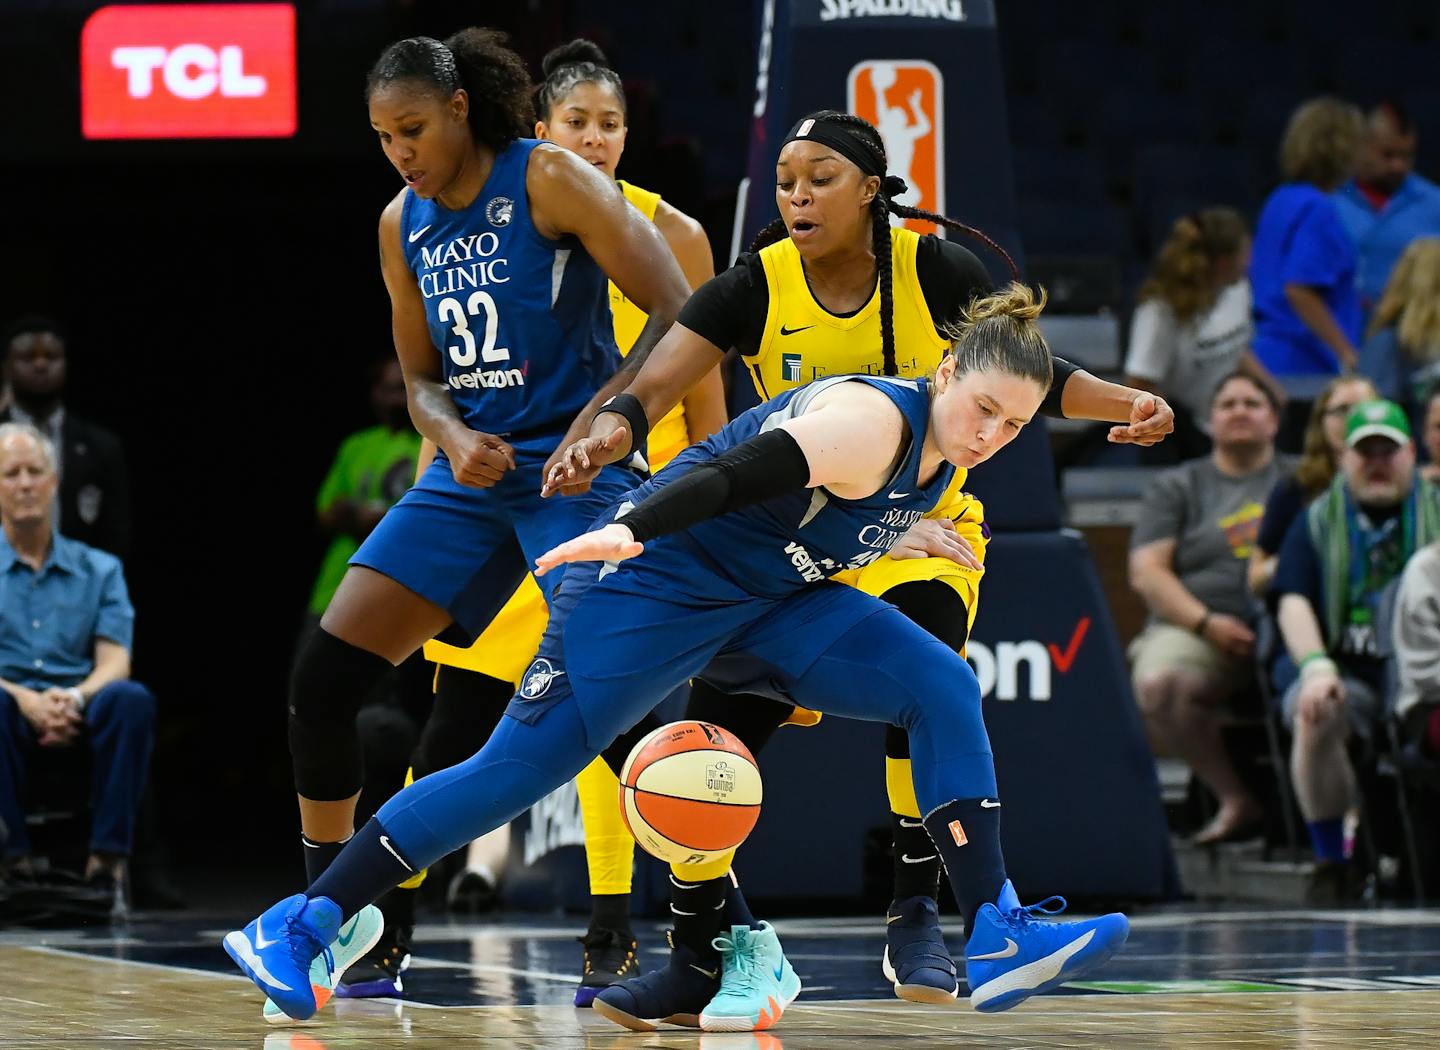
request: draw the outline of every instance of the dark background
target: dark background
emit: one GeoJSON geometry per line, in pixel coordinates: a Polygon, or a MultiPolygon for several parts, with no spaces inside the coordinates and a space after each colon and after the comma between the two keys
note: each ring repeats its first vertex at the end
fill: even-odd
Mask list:
{"type": "Polygon", "coordinates": [[[129,455],[136,512],[135,545],[125,569],[137,612],[135,676],[153,686],[161,708],[154,777],[161,827],[182,865],[242,833],[259,853],[292,841],[298,825],[275,815],[293,811],[283,712],[289,658],[324,546],[313,526],[313,499],[341,437],[370,423],[366,366],[391,347],[387,300],[375,260],[378,214],[400,185],[368,126],[362,94],[365,73],[388,41],[419,34],[441,37],[472,23],[506,27],[537,77],[543,51],[581,32],[599,39],[632,88],[632,130],[621,172],[705,221],[716,246],[728,247],[735,186],[742,174],[753,56],[748,3],[706,13],[707,25],[726,39],[723,53],[673,4],[298,3],[299,133],[292,140],[88,142],[80,138],[79,38],[86,17],[101,4],[0,3],[0,66],[7,91],[0,147],[0,182],[9,203],[0,289],[0,321],[35,312],[54,315],[71,331],[69,406],[120,434],[129,455]],[[687,127],[684,92],[662,99],[643,29],[662,14],[673,47],[666,61],[692,69],[686,85],[731,119],[725,126],[687,127]],[[703,131],[711,172],[704,171],[696,141],[703,131]]]}

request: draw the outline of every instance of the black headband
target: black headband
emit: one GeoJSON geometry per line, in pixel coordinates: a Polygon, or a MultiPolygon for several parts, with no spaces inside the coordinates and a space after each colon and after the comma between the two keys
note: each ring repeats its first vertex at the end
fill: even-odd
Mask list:
{"type": "Polygon", "coordinates": [[[881,192],[886,199],[893,199],[908,192],[908,187],[900,176],[886,175],[884,171],[877,168],[873,154],[862,147],[858,140],[841,126],[828,122],[821,118],[808,117],[801,119],[790,131],[780,147],[796,140],[814,141],[833,148],[857,166],[863,175],[880,177],[882,181],[881,192]]]}
{"type": "Polygon", "coordinates": [[[864,175],[882,177],[886,174],[877,167],[872,152],[864,149],[855,137],[841,127],[819,118],[805,117],[793,126],[781,144],[781,149],[790,142],[799,139],[814,141],[835,149],[858,167],[864,175]]]}

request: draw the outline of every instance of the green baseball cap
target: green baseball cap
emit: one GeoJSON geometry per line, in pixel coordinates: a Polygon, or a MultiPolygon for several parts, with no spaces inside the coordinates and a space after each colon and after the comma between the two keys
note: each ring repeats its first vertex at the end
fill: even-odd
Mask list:
{"type": "Polygon", "coordinates": [[[1355,406],[1346,421],[1345,438],[1347,447],[1353,447],[1367,437],[1378,436],[1386,438],[1398,445],[1405,445],[1412,439],[1409,422],[1403,409],[1392,401],[1380,399],[1363,402],[1355,406]]]}

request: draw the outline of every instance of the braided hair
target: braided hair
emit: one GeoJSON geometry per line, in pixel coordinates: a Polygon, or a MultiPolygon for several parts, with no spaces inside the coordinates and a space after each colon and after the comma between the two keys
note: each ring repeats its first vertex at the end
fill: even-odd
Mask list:
{"type": "MultiPolygon", "coordinates": [[[[955,219],[925,210],[894,203],[893,198],[906,192],[907,187],[899,176],[886,175],[870,204],[872,227],[872,246],[877,266],[884,375],[898,374],[895,349],[893,311],[893,271],[889,215],[928,221],[963,234],[985,244],[1004,260],[1012,275],[1018,278],[1018,269],[1010,255],[986,234],[955,219]]],[[[876,171],[886,171],[888,160],[883,141],[877,129],[869,122],[856,115],[830,110],[809,114],[810,118],[844,129],[871,158],[876,171]]],[[[759,231],[748,248],[752,253],[789,236],[783,218],[777,218],[759,231]]]]}
{"type": "Polygon", "coordinates": [[[447,97],[463,87],[469,98],[468,122],[475,140],[498,153],[531,129],[531,101],[533,86],[522,58],[509,48],[507,34],[487,27],[460,30],[443,42],[430,37],[415,37],[398,41],[386,47],[367,76],[365,93],[367,100],[380,88],[396,81],[414,81],[430,85],[447,97]]]}

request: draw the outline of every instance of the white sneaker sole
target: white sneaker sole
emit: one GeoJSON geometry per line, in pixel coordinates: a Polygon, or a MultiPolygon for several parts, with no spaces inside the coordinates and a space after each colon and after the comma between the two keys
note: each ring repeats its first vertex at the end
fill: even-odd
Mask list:
{"type": "Polygon", "coordinates": [[[902,1000],[929,1005],[947,1005],[954,1002],[958,997],[959,986],[957,981],[954,989],[948,992],[932,986],[913,984],[908,985],[900,983],[896,972],[888,957],[888,944],[882,958],[882,972],[885,978],[892,983],[896,996],[902,1000]]]}
{"type": "Polygon", "coordinates": [[[972,1009],[981,1010],[992,1001],[1008,994],[1019,991],[1036,990],[1058,976],[1071,958],[1087,946],[1094,938],[1096,930],[1092,929],[1047,956],[1010,971],[972,990],[969,999],[972,1009]]]}
{"type": "MultiPolygon", "coordinates": [[[[368,939],[351,941],[349,945],[332,950],[335,967],[331,977],[332,994],[327,1003],[334,1000],[333,987],[339,984],[345,971],[370,951],[384,933],[383,917],[378,917],[373,934],[368,939]]],[[[308,1023],[291,1018],[272,1000],[267,998],[262,1011],[262,1016],[266,1023],[274,1025],[298,1025],[308,1023]]],[[[375,910],[377,918],[380,914],[373,904],[368,906],[351,919],[350,923],[358,923],[362,917],[369,919],[366,911],[375,910]]],[[[323,1005],[315,1012],[317,1016],[323,1005]]]]}
{"type": "Polygon", "coordinates": [[[705,1032],[741,1032],[762,1031],[773,1027],[783,1015],[785,1010],[793,1003],[803,989],[797,975],[795,992],[787,997],[782,990],[777,1000],[778,1010],[761,1025],[760,1018],[753,1019],[749,1016],[713,1015],[702,1012],[699,1018],[699,1027],[705,1032]]]}

